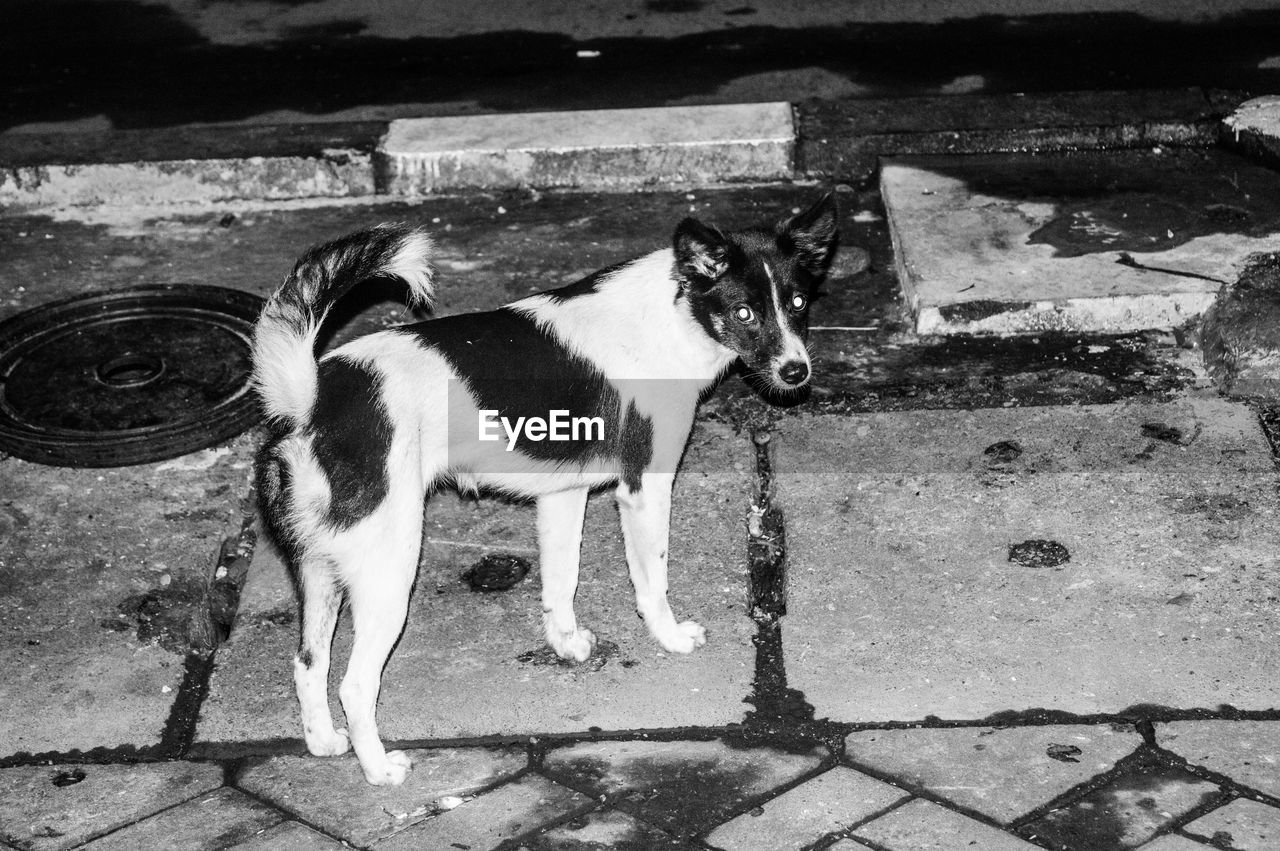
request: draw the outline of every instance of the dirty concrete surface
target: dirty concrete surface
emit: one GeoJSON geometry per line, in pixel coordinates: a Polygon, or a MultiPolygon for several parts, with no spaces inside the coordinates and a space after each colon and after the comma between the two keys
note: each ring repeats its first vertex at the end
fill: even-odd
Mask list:
{"type": "Polygon", "coordinates": [[[100,747],[155,748],[164,740],[171,709],[184,681],[186,653],[193,647],[208,650],[216,643],[210,595],[229,540],[233,549],[245,516],[253,441],[242,437],[229,444],[170,461],[119,469],[75,469],[46,467],[10,457],[0,460],[0,663],[0,739],[6,754],[85,751],[100,747]]]}
{"type": "MultiPolygon", "coordinates": [[[[162,589],[203,586],[245,535],[248,463],[257,434],[175,462],[115,470],[65,471],[4,458],[5,581],[0,599],[45,632],[4,634],[20,713],[4,714],[0,774],[54,760],[48,774],[16,780],[3,840],[21,847],[62,847],[109,830],[53,807],[61,822],[13,822],[50,788],[78,788],[95,762],[183,758],[226,768],[222,790],[186,792],[183,804],[140,821],[117,839],[161,836],[167,823],[209,843],[299,833],[367,846],[375,841],[524,842],[530,847],[728,847],[758,822],[806,847],[954,833],[1035,848],[1120,849],[1179,831],[1235,796],[1277,804],[1247,763],[1279,752],[1272,681],[1274,472],[1255,410],[1212,398],[1190,340],[1180,331],[943,340],[915,336],[898,289],[886,214],[875,188],[840,186],[845,248],[813,315],[816,388],[798,405],[769,404],[734,375],[705,404],[673,518],[687,567],[673,571],[673,598],[682,612],[711,626],[711,644],[690,659],[660,658],[631,612],[612,505],[597,498],[589,514],[580,613],[609,645],[594,663],[577,669],[542,663],[534,575],[507,592],[472,593],[459,578],[486,551],[534,558],[529,507],[440,496],[430,510],[412,624],[390,666],[381,719],[389,740],[422,750],[423,783],[410,795],[343,784],[350,819],[324,820],[336,805],[304,780],[317,762],[302,755],[289,675],[296,616],[284,572],[251,575],[228,640],[210,654],[183,655],[177,636],[141,630],[142,615],[188,624],[190,600],[162,589]],[[1053,721],[1063,740],[1006,739],[1008,774],[1064,766],[1063,777],[994,816],[951,787],[974,785],[966,774],[924,777],[912,760],[858,750],[859,732],[1000,734],[1053,721]],[[1040,568],[1009,564],[1009,545],[1038,539],[1061,541],[1073,560],[1040,568]],[[672,752],[732,753],[715,784],[674,768],[672,752]],[[1177,647],[1144,677],[1128,677],[1132,650],[1177,637],[1177,647]],[[1108,635],[1137,641],[1076,668],[1061,646],[1073,638],[1085,651],[1108,635]],[[952,551],[974,587],[970,598],[942,585],[936,555],[952,551]],[[983,674],[1018,664],[1011,656],[1044,661],[1024,687],[983,674]],[[786,613],[758,605],[770,571],[785,571],[786,613]],[[838,484],[813,485],[794,466],[803,446],[824,465],[838,484]],[[846,588],[850,558],[882,565],[873,583],[846,588]],[[1262,725],[1244,749],[1222,738],[1241,716],[1262,725]],[[81,660],[90,649],[117,665],[97,678],[81,660]],[[984,607],[1012,614],[1002,632],[974,614],[984,607]],[[1194,758],[1161,735],[1171,727],[1196,748],[1194,758]],[[873,639],[856,611],[884,619],[873,639]],[[1094,697],[1083,696],[1083,674],[1101,675],[1094,697]],[[430,775],[449,743],[451,770],[430,775]],[[1115,738],[1088,738],[1099,724],[1114,725],[1115,738]],[[477,689],[478,670],[507,685],[477,689]],[[810,808],[840,805],[838,816],[816,817],[810,808]],[[716,818],[672,816],[691,805],[716,818]],[[92,693],[60,672],[95,679],[92,693]],[[62,572],[49,579],[46,542],[62,572]],[[1139,629],[1154,616],[1165,637],[1139,629]],[[1187,539],[1180,555],[1161,534],[1187,539]]],[[[379,220],[426,223],[437,235],[441,314],[484,309],[666,244],[676,220],[691,213],[731,227],[785,214],[813,199],[816,187],[777,185],[612,195],[515,192],[386,204],[230,204],[202,210],[136,210],[0,218],[0,318],[73,292],[146,283],[215,283],[265,295],[307,245],[379,220]]],[[[352,300],[333,340],[410,318],[392,286],[352,300]]]]}
{"type": "Polygon", "coordinates": [[[788,522],[789,598],[783,633],[789,683],[804,693],[818,716],[851,723],[935,715],[948,721],[990,719],[1016,706],[1086,715],[1117,714],[1142,703],[1185,708],[1267,710],[1280,703],[1274,648],[1280,636],[1280,613],[1275,605],[1276,504],[1272,456],[1255,414],[1242,404],[1195,396],[1171,403],[882,414],[789,420],[774,437],[777,502],[788,522]],[[1054,559],[1017,559],[1015,549],[1028,541],[1053,542],[1054,559]]]}

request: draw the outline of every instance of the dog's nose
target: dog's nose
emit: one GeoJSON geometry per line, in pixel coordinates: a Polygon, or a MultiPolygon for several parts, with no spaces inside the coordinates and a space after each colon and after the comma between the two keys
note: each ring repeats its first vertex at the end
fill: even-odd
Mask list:
{"type": "Polygon", "coordinates": [[[786,383],[794,386],[799,385],[806,381],[809,375],[809,369],[808,365],[800,361],[790,361],[783,365],[779,372],[779,377],[786,383]]]}

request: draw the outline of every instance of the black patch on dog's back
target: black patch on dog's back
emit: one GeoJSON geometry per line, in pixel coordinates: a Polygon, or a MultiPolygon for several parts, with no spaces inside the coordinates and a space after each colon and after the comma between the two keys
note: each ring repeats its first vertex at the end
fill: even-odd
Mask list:
{"type": "Polygon", "coordinates": [[[628,261],[609,266],[599,270],[571,284],[541,293],[556,303],[561,303],[574,298],[595,294],[599,291],[599,284],[606,278],[612,275],[628,265],[632,261],[628,261]]]}
{"type": "Polygon", "coordinates": [[[604,423],[604,440],[528,441],[522,434],[515,447],[527,456],[541,460],[583,462],[595,457],[607,457],[616,452],[614,437],[619,434],[620,395],[601,370],[571,350],[529,316],[506,307],[490,312],[458,315],[403,327],[402,332],[415,334],[421,342],[443,355],[465,382],[480,410],[494,410],[513,423],[520,417],[547,418],[552,410],[566,410],[571,417],[600,417],[604,423]]]}
{"type": "Polygon", "coordinates": [[[387,460],[394,428],[380,394],[381,378],[366,367],[335,356],[322,362],[318,366],[317,396],[310,420],[313,453],[328,479],[331,495],[328,521],[342,530],[371,515],[388,493],[387,460]]]}

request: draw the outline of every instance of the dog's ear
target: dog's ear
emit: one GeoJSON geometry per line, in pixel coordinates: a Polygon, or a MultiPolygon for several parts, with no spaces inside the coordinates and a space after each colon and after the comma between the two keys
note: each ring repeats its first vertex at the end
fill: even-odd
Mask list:
{"type": "Polygon", "coordinates": [[[834,258],[838,245],[838,210],[833,193],[828,192],[809,208],[779,225],[779,230],[793,239],[799,261],[804,268],[816,277],[825,277],[834,258]]]}
{"type": "Polygon", "coordinates": [[[728,244],[723,234],[715,228],[709,227],[693,217],[686,217],[677,227],[673,239],[677,268],[681,277],[692,283],[708,286],[720,278],[728,269],[728,244]]]}

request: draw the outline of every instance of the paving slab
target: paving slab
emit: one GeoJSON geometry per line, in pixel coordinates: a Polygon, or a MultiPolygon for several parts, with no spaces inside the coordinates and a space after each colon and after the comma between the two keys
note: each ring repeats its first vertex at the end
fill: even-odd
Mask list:
{"type": "Polygon", "coordinates": [[[712,831],[706,838],[707,844],[730,851],[779,851],[808,848],[823,837],[844,829],[908,798],[910,793],[845,767],[837,767],[788,791],[757,809],[742,815],[712,831]]]}
{"type": "Polygon", "coordinates": [[[70,848],[219,787],[224,779],[219,765],[183,762],[128,765],[107,765],[25,766],[0,769],[0,840],[16,847],[38,851],[70,848]]]}
{"type": "Polygon", "coordinates": [[[507,842],[578,812],[590,809],[595,804],[590,798],[537,775],[527,775],[411,827],[376,845],[378,849],[465,848],[471,851],[493,851],[507,842]]]}
{"type": "Polygon", "coordinates": [[[1204,844],[1177,834],[1168,834],[1157,838],[1151,842],[1142,846],[1143,851],[1204,851],[1212,846],[1204,844]]]}
{"type": "Polygon", "coordinates": [[[283,821],[283,814],[236,790],[224,787],[127,827],[83,847],[97,851],[134,851],[138,848],[212,851],[233,846],[242,841],[251,840],[263,831],[283,821]]]}
{"type": "Polygon", "coordinates": [[[1140,846],[1198,808],[1212,803],[1222,793],[1218,786],[1200,779],[1183,769],[1164,766],[1157,762],[1141,760],[1127,765],[1106,785],[1019,828],[1020,835],[1052,848],[1077,848],[1092,851],[1117,851],[1140,846]]]}
{"type": "Polygon", "coordinates": [[[1050,725],[1015,728],[892,729],[853,732],[845,738],[846,760],[906,784],[1006,825],[1055,799],[1067,791],[1107,771],[1142,744],[1142,738],[1132,728],[1107,725],[1050,725]]]}
{"type": "Polygon", "coordinates": [[[1234,112],[1222,121],[1224,140],[1273,167],[1280,164],[1280,96],[1266,95],[1248,100],[1238,105],[1234,112]]]}
{"type": "Polygon", "coordinates": [[[116,469],[75,469],[48,467],[9,457],[0,459],[0,701],[0,756],[116,747],[143,748],[159,744],[184,675],[184,657],[208,610],[204,595],[225,538],[239,532],[241,500],[248,486],[252,441],[244,438],[167,462],[116,469]]]}
{"type": "Polygon", "coordinates": [[[522,845],[530,851],[654,851],[659,848],[665,851],[694,851],[694,847],[624,813],[612,810],[597,810],[533,837],[523,840],[522,845]]]}
{"type": "Polygon", "coordinates": [[[679,836],[705,832],[730,817],[746,803],[817,769],[828,753],[822,747],[791,753],[767,746],[751,747],[718,741],[634,741],[582,743],[549,751],[543,765],[549,775],[598,797],[604,796],[620,809],[679,836]]]}
{"type": "Polygon", "coordinates": [[[350,847],[338,841],[317,832],[297,822],[282,822],[232,846],[240,851],[313,851],[331,849],[336,850],[350,847]]]}
{"type": "Polygon", "coordinates": [[[330,759],[314,757],[282,756],[252,762],[236,777],[236,786],[322,830],[356,846],[370,845],[436,814],[441,798],[469,796],[514,776],[528,765],[524,749],[465,749],[409,750],[415,766],[403,785],[395,787],[373,787],[365,781],[353,756],[330,759]]]}
{"type": "Polygon", "coordinates": [[[1264,851],[1275,848],[1280,842],[1280,809],[1253,800],[1238,799],[1193,821],[1183,828],[1187,833],[1198,836],[1219,845],[1225,845],[1240,851],[1264,851]]]}
{"type": "Polygon", "coordinates": [[[1220,285],[1236,280],[1251,254],[1276,249],[1280,223],[1280,176],[1244,158],[1220,150],[1157,149],[1148,151],[888,158],[881,169],[881,189],[893,236],[900,280],[919,333],[1010,333],[1052,330],[1111,332],[1180,326],[1196,319],[1211,303],[1220,285]]]}
{"type": "Polygon", "coordinates": [[[925,800],[915,799],[872,821],[855,829],[852,833],[857,837],[867,839],[887,851],[946,851],[970,847],[993,851],[1030,851],[1039,847],[1014,836],[925,800]]]}
{"type": "Polygon", "coordinates": [[[394,121],[379,146],[380,172],[386,176],[384,191],[399,195],[414,195],[468,188],[554,187],[609,187],[672,183],[695,185],[731,181],[764,181],[790,178],[795,144],[795,131],[789,102],[619,109],[402,119],[394,121]]]}
{"type": "Polygon", "coordinates": [[[1187,707],[1269,709],[1280,705],[1276,653],[1280,616],[1273,604],[1277,548],[1275,475],[1269,449],[1255,416],[1246,405],[1190,395],[1177,401],[1062,408],[906,412],[835,417],[799,417],[782,422],[774,443],[777,498],[787,523],[789,598],[782,626],[788,684],[802,691],[819,716],[842,722],[903,721],[925,719],[977,720],[1037,708],[1083,714],[1116,713],[1141,704],[1187,707]],[[1011,561],[1011,549],[1053,551],[1056,542],[1070,559],[1052,568],[1047,560],[1011,561]]]}
{"type": "Polygon", "coordinates": [[[1180,721],[1157,725],[1156,738],[1158,744],[1184,758],[1193,766],[1201,766],[1230,777],[1242,785],[1253,788],[1280,799],[1280,721],[1180,721]]]}
{"type": "MultiPolygon", "coordinates": [[[[721,725],[743,720],[754,671],[753,623],[748,616],[745,520],[753,457],[751,442],[717,423],[698,426],[677,483],[672,520],[671,599],[679,617],[697,619],[709,630],[708,644],[688,657],[664,653],[635,615],[616,509],[609,494],[596,495],[588,509],[577,608],[580,622],[594,630],[601,642],[593,659],[578,667],[560,663],[544,648],[536,569],[517,588],[501,593],[475,593],[460,578],[467,568],[495,548],[537,561],[533,506],[483,501],[478,505],[446,493],[432,499],[427,509],[424,555],[408,626],[384,676],[378,723],[385,739],[414,741],[612,730],[721,725]]],[[[277,571],[266,601],[244,598],[230,641],[221,647],[197,731],[199,746],[244,744],[299,736],[290,660],[297,646],[292,602],[281,600],[283,564],[264,555],[251,569],[277,571]]],[[[341,672],[349,646],[350,626],[343,620],[338,626],[334,665],[341,672]]],[[[330,697],[340,719],[334,676],[330,697]]]]}

